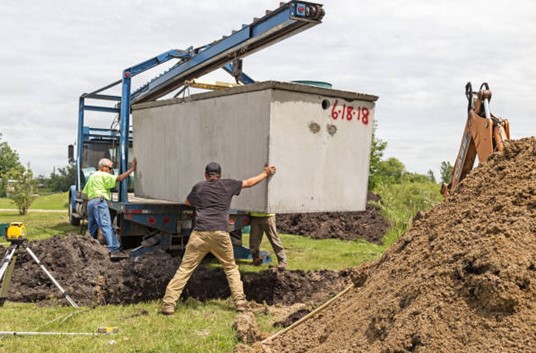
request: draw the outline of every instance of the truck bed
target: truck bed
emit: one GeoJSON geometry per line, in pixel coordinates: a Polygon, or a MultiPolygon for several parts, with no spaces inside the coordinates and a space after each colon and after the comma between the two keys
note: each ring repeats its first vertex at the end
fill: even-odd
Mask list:
{"type": "MultiPolygon", "coordinates": [[[[129,193],[128,196],[128,203],[143,204],[152,204],[173,205],[183,205],[183,203],[181,202],[175,202],[167,200],[151,198],[135,196],[134,193],[129,193]]],[[[117,202],[117,200],[118,194],[113,196],[117,196],[116,198],[112,197],[112,200],[117,202]]]]}
{"type": "Polygon", "coordinates": [[[115,192],[112,196],[110,204],[110,208],[122,213],[128,214],[129,213],[141,213],[148,214],[152,213],[159,214],[179,214],[184,209],[190,209],[190,207],[178,202],[160,199],[144,197],[138,197],[131,193],[128,194],[128,202],[122,202],[118,201],[119,195],[115,192]]]}

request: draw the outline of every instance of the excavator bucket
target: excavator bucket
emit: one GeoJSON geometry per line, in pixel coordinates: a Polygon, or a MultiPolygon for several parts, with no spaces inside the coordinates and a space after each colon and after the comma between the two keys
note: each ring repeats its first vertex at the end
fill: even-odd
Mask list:
{"type": "Polygon", "coordinates": [[[468,116],[458,154],[453,168],[451,180],[450,184],[443,184],[441,188],[441,192],[445,197],[454,190],[457,186],[473,168],[477,156],[480,163],[485,163],[494,152],[502,151],[505,147],[503,142],[510,139],[510,128],[509,121],[495,116],[490,111],[489,104],[492,94],[487,83],[483,83],[477,93],[473,91],[470,81],[466,86],[466,96],[468,100],[468,116]]]}

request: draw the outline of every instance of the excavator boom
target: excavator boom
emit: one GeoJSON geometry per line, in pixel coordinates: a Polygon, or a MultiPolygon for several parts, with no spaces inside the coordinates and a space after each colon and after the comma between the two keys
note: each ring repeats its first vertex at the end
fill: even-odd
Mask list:
{"type": "Polygon", "coordinates": [[[510,139],[510,132],[509,121],[495,116],[490,111],[489,104],[492,94],[487,83],[483,83],[477,93],[473,91],[470,81],[466,86],[466,95],[468,99],[468,116],[458,154],[453,169],[450,183],[442,185],[441,192],[445,197],[455,189],[458,185],[472,169],[477,156],[480,163],[484,163],[492,153],[503,150],[504,146],[503,141],[510,139]]]}

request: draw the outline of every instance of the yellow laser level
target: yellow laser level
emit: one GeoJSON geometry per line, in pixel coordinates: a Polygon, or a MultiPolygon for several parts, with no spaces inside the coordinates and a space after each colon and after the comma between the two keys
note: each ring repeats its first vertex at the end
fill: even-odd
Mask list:
{"type": "MultiPolygon", "coordinates": [[[[12,243],[7,249],[4,256],[0,262],[0,307],[3,305],[7,298],[19,250],[24,249],[39,266],[58,289],[72,306],[76,308],[80,308],[78,306],[61,286],[29,247],[27,240],[27,232],[23,222],[11,222],[5,232],[5,238],[12,243]]],[[[6,224],[0,224],[3,228],[6,224]]]]}
{"type": "Polygon", "coordinates": [[[27,233],[26,229],[23,223],[21,222],[11,222],[8,227],[6,233],[6,239],[9,241],[19,240],[23,240],[26,239],[27,233]]]}

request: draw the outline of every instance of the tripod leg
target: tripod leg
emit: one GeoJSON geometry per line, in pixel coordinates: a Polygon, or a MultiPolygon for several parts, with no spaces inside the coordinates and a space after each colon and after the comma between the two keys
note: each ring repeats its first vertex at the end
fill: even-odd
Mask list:
{"type": "Polygon", "coordinates": [[[49,278],[59,290],[62,294],[67,300],[74,308],[79,308],[79,307],[68,294],[48,271],[45,267],[29,247],[25,244],[24,245],[24,246],[26,250],[34,260],[41,268],[49,278]]]}
{"type": "Polygon", "coordinates": [[[0,306],[3,306],[8,296],[9,288],[10,290],[11,281],[17,256],[16,252],[19,246],[12,246],[6,250],[6,254],[2,260],[0,268],[0,278],[1,282],[0,291],[0,306]]]}

